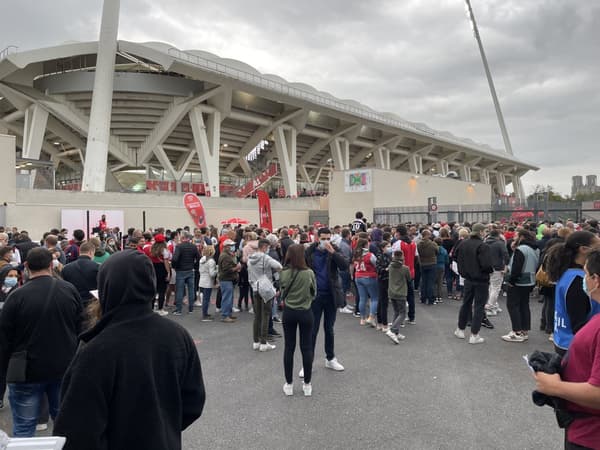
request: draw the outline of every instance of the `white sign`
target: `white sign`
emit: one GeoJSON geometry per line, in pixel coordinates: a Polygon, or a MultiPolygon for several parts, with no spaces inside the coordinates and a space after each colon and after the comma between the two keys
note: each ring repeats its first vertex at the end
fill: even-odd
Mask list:
{"type": "Polygon", "coordinates": [[[372,189],[372,174],[371,170],[353,170],[344,172],[344,192],[370,192],[372,189]]]}

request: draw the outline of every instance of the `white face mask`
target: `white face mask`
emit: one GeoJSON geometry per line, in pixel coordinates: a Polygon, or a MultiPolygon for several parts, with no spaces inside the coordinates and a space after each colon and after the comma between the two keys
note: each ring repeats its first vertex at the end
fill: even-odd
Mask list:
{"type": "Polygon", "coordinates": [[[591,298],[592,294],[592,293],[596,291],[597,287],[590,289],[589,288],[587,281],[588,277],[584,277],[583,284],[583,289],[586,295],[591,298]]]}

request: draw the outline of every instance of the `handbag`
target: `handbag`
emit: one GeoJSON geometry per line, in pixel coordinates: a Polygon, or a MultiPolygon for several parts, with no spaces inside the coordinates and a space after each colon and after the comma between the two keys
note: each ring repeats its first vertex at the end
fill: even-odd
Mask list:
{"type": "Polygon", "coordinates": [[[6,381],[9,383],[22,383],[26,382],[28,353],[27,349],[32,342],[37,338],[40,324],[44,319],[50,302],[53,298],[57,282],[55,278],[52,278],[52,285],[45,303],[43,311],[30,337],[24,350],[12,353],[8,363],[6,374],[6,381]]]}
{"type": "Polygon", "coordinates": [[[263,257],[263,274],[258,278],[257,283],[257,291],[260,296],[263,300],[266,303],[275,297],[277,291],[273,285],[272,281],[264,274],[265,266],[265,262],[263,257]]]}

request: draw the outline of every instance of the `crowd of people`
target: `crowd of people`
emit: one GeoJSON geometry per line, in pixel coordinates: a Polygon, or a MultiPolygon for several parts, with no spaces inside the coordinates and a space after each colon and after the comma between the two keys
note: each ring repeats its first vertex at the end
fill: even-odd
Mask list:
{"type": "MultiPolygon", "coordinates": [[[[1,395],[8,381],[15,436],[32,436],[35,431],[41,402],[47,401],[50,416],[55,420],[54,433],[67,436],[67,448],[100,448],[100,439],[111,439],[120,448],[130,437],[119,425],[122,418],[134,415],[135,392],[172,373],[181,383],[165,383],[165,392],[153,387],[159,401],[177,407],[181,415],[161,425],[159,435],[144,448],[180,448],[180,432],[201,414],[205,398],[199,359],[190,335],[174,321],[161,320],[160,316],[199,313],[199,320],[234,325],[241,310],[253,314],[252,350],[264,353],[275,349],[280,335],[273,323],[282,323],[284,343],[283,359],[285,396],[294,395],[293,360],[298,334],[302,361],[299,375],[304,396],[312,396],[312,371],[318,332],[323,322],[325,367],[335,371],[345,370],[335,354],[334,329],[337,313],[354,315],[359,326],[375,328],[397,345],[409,335],[404,329],[416,325],[416,299],[429,308],[445,301],[461,301],[454,336],[475,345],[486,342],[479,330],[495,327],[490,319],[503,312],[499,300],[504,294],[511,327],[501,339],[509,344],[527,342],[532,325],[529,302],[536,285],[544,302],[539,328],[548,334],[557,354],[564,356],[585,329],[585,342],[597,341],[599,358],[586,366],[580,343],[578,370],[566,370],[563,381],[536,375],[539,390],[562,394],[566,381],[585,383],[600,391],[600,333],[590,333],[590,326],[600,327],[594,317],[600,310],[600,300],[595,300],[600,282],[598,263],[600,240],[597,222],[487,223],[369,224],[359,211],[348,226],[288,226],[272,232],[256,226],[226,226],[222,228],[128,230],[126,237],[106,226],[86,241],[83,230],[51,230],[35,243],[24,230],[0,230],[0,279],[1,395]],[[152,330],[152,339],[177,341],[178,355],[163,356],[163,347],[138,341],[145,330],[152,330]],[[138,363],[148,368],[143,378],[128,380],[127,369],[138,363]],[[96,411],[91,427],[82,425],[84,403],[96,411]],[[94,358],[106,351],[113,352],[109,365],[94,358]],[[127,374],[117,382],[113,375],[119,369],[127,374]],[[86,376],[92,371],[99,375],[94,382],[86,376]],[[48,346],[61,348],[59,357],[48,346]],[[134,352],[139,361],[128,358],[134,352]],[[146,350],[130,350],[138,345],[146,350]]],[[[580,394],[563,394],[572,410],[596,416],[594,420],[568,429],[567,443],[593,448],[600,434],[600,403],[578,402],[580,394]]],[[[155,424],[162,420],[150,400],[144,404],[144,419],[155,424]]]]}

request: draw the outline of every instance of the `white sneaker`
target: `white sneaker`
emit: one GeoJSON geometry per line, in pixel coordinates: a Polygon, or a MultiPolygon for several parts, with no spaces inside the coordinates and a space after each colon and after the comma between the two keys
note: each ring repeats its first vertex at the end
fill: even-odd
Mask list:
{"type": "Polygon", "coordinates": [[[201,307],[202,306],[202,302],[200,300],[196,300],[194,303],[194,307],[195,306],[201,307]]]}
{"type": "Polygon", "coordinates": [[[501,313],[503,310],[498,306],[496,306],[495,309],[497,313],[501,313]]]}
{"type": "Polygon", "coordinates": [[[240,311],[240,309],[236,307],[233,307],[232,310],[234,313],[239,313],[240,311]]]}
{"type": "Polygon", "coordinates": [[[253,350],[259,350],[260,346],[260,343],[256,342],[253,342],[252,347],[253,350]]]}
{"type": "Polygon", "coordinates": [[[492,316],[497,316],[498,313],[497,313],[496,309],[490,308],[491,309],[486,309],[485,312],[486,315],[491,317],[492,316]]]}
{"type": "Polygon", "coordinates": [[[48,429],[48,425],[47,423],[43,423],[41,424],[37,424],[36,427],[36,431],[46,431],[48,429]]]}
{"type": "Polygon", "coordinates": [[[469,344],[479,344],[485,342],[485,339],[479,336],[478,334],[474,335],[472,334],[469,339],[469,344]]]}
{"type": "Polygon", "coordinates": [[[353,308],[349,307],[351,306],[346,305],[344,308],[340,308],[339,311],[340,313],[349,314],[353,314],[354,312],[353,308]]]}
{"type": "Polygon", "coordinates": [[[169,314],[168,311],[167,311],[163,309],[159,310],[156,312],[161,316],[165,316],[169,314]]]}
{"type": "Polygon", "coordinates": [[[506,335],[502,336],[501,339],[507,342],[524,342],[526,339],[520,334],[513,331],[511,331],[506,335]]]}
{"type": "Polygon", "coordinates": [[[404,340],[406,338],[405,335],[399,333],[396,335],[399,340],[404,340]]]}
{"type": "Polygon", "coordinates": [[[458,328],[454,331],[454,335],[458,338],[461,339],[465,339],[465,337],[464,330],[458,328]]]}
{"type": "Polygon", "coordinates": [[[339,363],[336,357],[334,357],[334,358],[330,360],[326,360],[326,362],[325,367],[336,371],[342,371],[344,370],[344,366],[339,363]]]}
{"type": "Polygon", "coordinates": [[[394,333],[390,330],[389,330],[385,333],[395,344],[399,344],[400,342],[396,334],[394,333]]]}
{"type": "Polygon", "coordinates": [[[285,383],[283,386],[283,392],[284,392],[286,396],[292,396],[293,394],[293,384],[291,384],[285,383]]]}
{"type": "Polygon", "coordinates": [[[302,368],[299,372],[299,376],[300,378],[304,378],[304,369],[302,368]]]}
{"type": "Polygon", "coordinates": [[[260,352],[264,352],[272,350],[273,350],[277,347],[275,345],[268,343],[264,344],[260,344],[259,350],[260,352]]]}
{"type": "Polygon", "coordinates": [[[254,314],[254,309],[251,307],[248,311],[249,314],[254,314]]]}
{"type": "Polygon", "coordinates": [[[218,313],[221,311],[221,308],[215,308],[215,312],[218,313]]]}
{"type": "Polygon", "coordinates": [[[306,397],[310,397],[312,394],[312,385],[311,383],[305,384],[307,383],[303,383],[303,387],[304,396],[306,397]]]}

